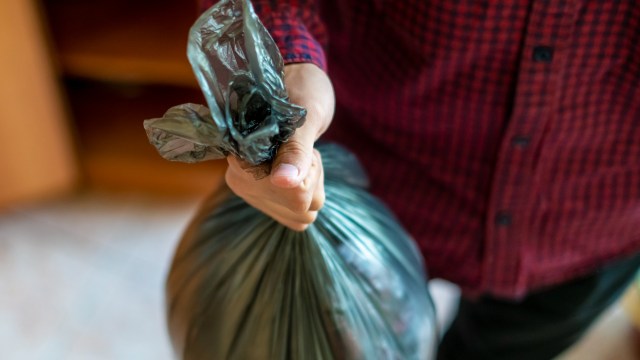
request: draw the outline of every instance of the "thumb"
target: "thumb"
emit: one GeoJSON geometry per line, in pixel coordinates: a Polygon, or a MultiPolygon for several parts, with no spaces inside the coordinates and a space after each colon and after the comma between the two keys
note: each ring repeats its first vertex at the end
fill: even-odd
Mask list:
{"type": "Polygon", "coordinates": [[[277,152],[276,157],[272,165],[271,181],[273,185],[283,188],[292,188],[296,187],[307,177],[312,161],[312,145],[309,150],[304,146],[302,142],[295,140],[295,135],[287,142],[281,145],[277,152]]]}

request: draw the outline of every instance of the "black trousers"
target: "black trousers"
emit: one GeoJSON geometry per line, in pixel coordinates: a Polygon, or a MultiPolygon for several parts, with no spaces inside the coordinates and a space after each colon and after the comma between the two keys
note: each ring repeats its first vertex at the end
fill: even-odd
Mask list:
{"type": "Polygon", "coordinates": [[[585,332],[597,317],[620,297],[633,279],[640,266],[640,255],[612,263],[595,273],[561,285],[533,293],[518,302],[485,297],[472,301],[461,298],[457,316],[442,340],[437,360],[469,360],[480,359],[503,360],[541,360],[552,359],[574,344],[585,332]]]}

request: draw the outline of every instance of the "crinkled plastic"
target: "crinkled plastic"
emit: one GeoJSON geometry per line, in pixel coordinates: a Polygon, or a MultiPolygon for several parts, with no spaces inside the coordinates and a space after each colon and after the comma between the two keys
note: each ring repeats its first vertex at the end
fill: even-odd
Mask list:
{"type": "Polygon", "coordinates": [[[274,155],[280,143],[287,140],[296,128],[302,125],[306,112],[305,108],[289,103],[283,80],[283,60],[276,45],[252,9],[249,1],[233,0],[220,2],[203,14],[191,28],[188,46],[188,56],[211,112],[200,106],[191,104],[180,105],[169,110],[163,118],[144,121],[151,142],[159,151],[162,156],[170,160],[193,162],[224,157],[229,154],[233,154],[254,165],[266,164],[274,155]],[[189,124],[182,122],[181,118],[189,119],[189,124]],[[244,5],[250,10],[244,12],[244,5]]]}
{"type": "MultiPolygon", "coordinates": [[[[435,315],[420,254],[412,240],[382,203],[366,192],[367,179],[355,157],[336,144],[318,146],[324,161],[326,201],[315,222],[303,233],[289,230],[224,189],[214,195],[199,212],[182,239],[174,257],[167,283],[167,305],[169,329],[176,354],[182,359],[300,359],[433,359],[437,343],[435,315]]],[[[282,80],[282,61],[273,41],[257,19],[248,1],[223,0],[202,15],[191,30],[189,56],[212,111],[202,106],[187,104],[170,109],[163,118],[145,121],[145,125],[151,142],[163,156],[171,160],[194,162],[235,154],[255,164],[268,164],[277,148],[300,123],[305,111],[288,103],[282,80]],[[242,84],[239,98],[233,84],[242,84]],[[255,103],[260,111],[247,111],[255,103]],[[243,113],[261,114],[242,118],[243,113]]]]}
{"type": "Polygon", "coordinates": [[[394,359],[402,360],[431,359],[436,343],[434,308],[428,293],[419,251],[385,206],[365,191],[366,179],[354,157],[335,144],[317,147],[322,154],[325,173],[326,202],[317,219],[305,232],[292,232],[234,196],[209,200],[185,235],[175,256],[169,277],[167,294],[170,331],[178,355],[185,359],[394,359]]]}

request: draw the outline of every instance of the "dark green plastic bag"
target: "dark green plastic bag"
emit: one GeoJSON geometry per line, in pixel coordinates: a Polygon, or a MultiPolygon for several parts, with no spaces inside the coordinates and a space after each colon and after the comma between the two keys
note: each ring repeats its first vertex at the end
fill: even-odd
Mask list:
{"type": "MultiPolygon", "coordinates": [[[[382,203],[366,192],[367,180],[355,157],[337,145],[328,144],[317,147],[322,155],[325,177],[326,202],[315,222],[304,232],[291,231],[250,206],[241,199],[223,190],[208,200],[188,228],[176,252],[167,283],[167,300],[169,329],[177,356],[184,359],[377,359],[433,359],[437,343],[435,315],[420,254],[412,240],[382,203]]],[[[289,103],[282,79],[283,65],[277,47],[257,18],[248,1],[225,0],[204,13],[191,30],[189,56],[210,108],[189,104],[171,108],[162,119],[147,120],[145,124],[150,140],[163,156],[171,160],[195,162],[234,154],[257,166],[264,175],[277,148],[301,123],[305,110],[289,103]]]]}

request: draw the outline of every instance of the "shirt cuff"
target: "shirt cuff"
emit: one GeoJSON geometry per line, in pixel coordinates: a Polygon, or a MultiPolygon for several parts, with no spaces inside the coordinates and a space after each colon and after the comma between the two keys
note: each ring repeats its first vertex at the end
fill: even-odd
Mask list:
{"type": "MultiPolygon", "coordinates": [[[[323,46],[327,44],[327,33],[323,23],[318,16],[317,5],[314,1],[299,1],[296,7],[286,1],[275,2],[271,1],[256,1],[252,3],[258,16],[271,35],[280,50],[285,64],[296,63],[313,63],[326,72],[327,70],[326,58],[323,46]]],[[[217,0],[198,0],[200,10],[203,11],[214,4],[217,0]]]]}
{"type": "Polygon", "coordinates": [[[263,18],[260,14],[259,16],[273,38],[280,50],[285,64],[296,63],[313,63],[325,71],[327,71],[326,59],[324,49],[322,45],[311,33],[305,24],[299,18],[285,14],[268,14],[263,18]]]}
{"type": "Polygon", "coordinates": [[[300,0],[296,6],[286,1],[273,2],[265,1],[253,1],[254,8],[260,19],[271,35],[281,52],[285,64],[296,63],[313,63],[326,72],[327,66],[324,48],[327,43],[327,33],[324,25],[319,16],[317,4],[313,1],[304,1],[300,0]]]}

